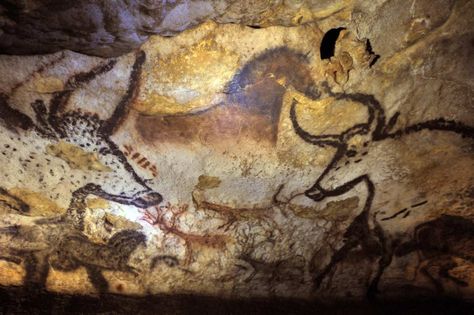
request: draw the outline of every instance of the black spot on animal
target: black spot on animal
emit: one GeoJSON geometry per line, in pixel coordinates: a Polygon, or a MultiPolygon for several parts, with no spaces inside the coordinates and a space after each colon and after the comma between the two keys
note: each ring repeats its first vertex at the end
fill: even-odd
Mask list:
{"type": "MultiPolygon", "coordinates": [[[[42,99],[35,100],[31,105],[34,112],[34,120],[10,105],[8,96],[0,93],[0,134],[7,129],[12,130],[18,135],[27,134],[23,138],[28,138],[32,132],[39,136],[52,142],[64,142],[73,146],[86,147],[83,143],[87,143],[87,152],[94,154],[103,153],[98,157],[110,168],[110,172],[98,172],[98,176],[82,180],[74,179],[74,174],[69,175],[70,192],[71,202],[65,217],[73,222],[77,228],[82,229],[84,208],[78,207],[82,200],[74,200],[75,196],[83,198],[88,195],[95,195],[111,201],[143,208],[159,204],[162,200],[162,196],[149,187],[142,178],[138,176],[116,144],[109,137],[116,131],[129,112],[129,105],[135,98],[138,92],[139,79],[146,56],[142,51],[137,53],[131,70],[128,87],[108,119],[100,119],[98,114],[67,109],[70,98],[79,89],[99,76],[112,70],[117,63],[116,59],[106,60],[88,71],[77,73],[68,78],[64,85],[64,90],[52,93],[48,107],[42,99]],[[116,183],[127,181],[127,185],[116,185],[116,183]]],[[[54,190],[56,187],[46,187],[50,182],[54,182],[60,177],[64,180],[65,176],[61,176],[54,170],[50,168],[38,175],[38,182],[43,190],[54,190]],[[53,181],[45,180],[53,177],[53,181]]],[[[5,153],[6,159],[17,159],[22,163],[23,169],[18,170],[20,175],[27,173],[30,166],[30,160],[20,160],[22,154],[14,148],[5,153]]],[[[18,176],[18,184],[23,184],[22,176],[18,176]]],[[[46,165],[51,165],[50,160],[46,159],[46,165]]],[[[35,162],[32,167],[41,165],[35,162]]],[[[24,146],[29,144],[23,141],[24,146]]],[[[20,142],[20,136],[16,142],[20,142]]]]}

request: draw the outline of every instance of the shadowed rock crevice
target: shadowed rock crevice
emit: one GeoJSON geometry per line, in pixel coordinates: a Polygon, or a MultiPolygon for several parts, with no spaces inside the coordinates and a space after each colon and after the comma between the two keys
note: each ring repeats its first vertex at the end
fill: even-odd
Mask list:
{"type": "Polygon", "coordinates": [[[257,29],[264,27],[281,25],[292,26],[317,20],[333,10],[332,6],[340,9],[340,2],[334,5],[329,2],[315,4],[311,1],[284,4],[280,1],[271,2],[263,0],[243,1],[228,0],[224,1],[205,0],[201,1],[190,0],[168,1],[154,0],[110,1],[102,0],[98,1],[82,0],[67,2],[60,0],[45,0],[19,1],[7,0],[0,3],[0,53],[13,54],[39,54],[56,52],[63,49],[67,49],[91,55],[106,57],[119,56],[138,47],[147,40],[150,35],[172,36],[206,21],[212,20],[222,24],[237,23],[257,29]]]}

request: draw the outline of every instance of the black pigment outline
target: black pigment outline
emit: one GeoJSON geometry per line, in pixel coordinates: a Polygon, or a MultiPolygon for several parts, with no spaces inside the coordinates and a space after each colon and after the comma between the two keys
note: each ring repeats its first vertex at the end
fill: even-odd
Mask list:
{"type": "Polygon", "coordinates": [[[67,81],[63,91],[53,93],[50,103],[49,111],[42,100],[37,100],[30,105],[34,110],[38,124],[34,124],[31,118],[10,106],[6,95],[0,95],[0,113],[2,117],[9,118],[4,120],[8,124],[13,122],[15,127],[26,130],[33,129],[45,138],[56,139],[67,139],[68,136],[64,129],[64,119],[69,116],[79,118],[84,116],[100,126],[97,132],[99,137],[108,147],[109,153],[115,155],[126,170],[131,174],[135,181],[145,188],[141,193],[147,192],[149,199],[119,196],[110,194],[103,191],[100,186],[92,183],[86,185],[73,192],[72,199],[68,208],[65,219],[69,217],[74,217],[78,220],[76,224],[79,229],[83,230],[83,219],[85,207],[85,198],[90,194],[115,202],[127,205],[132,205],[143,208],[158,204],[163,200],[162,196],[158,193],[153,191],[133,169],[124,155],[110,138],[129,113],[129,105],[137,95],[142,67],[146,59],[146,54],[141,50],[136,56],[129,79],[129,83],[126,93],[122,97],[111,116],[106,120],[100,120],[96,114],[85,114],[78,111],[65,112],[69,99],[77,89],[93,80],[98,76],[112,70],[118,61],[113,59],[99,65],[86,72],[80,72],[70,77],[67,81]]]}
{"type": "Polygon", "coordinates": [[[360,103],[366,106],[368,110],[368,122],[356,125],[348,129],[339,135],[313,135],[304,130],[298,123],[296,115],[296,106],[298,102],[294,98],[291,105],[290,116],[295,133],[306,142],[323,147],[329,146],[336,148],[336,152],[331,161],[318,178],[311,188],[307,189],[304,193],[307,197],[317,202],[329,197],[340,196],[351,190],[360,183],[365,183],[368,195],[362,211],[352,222],[344,234],[345,242],[343,246],[333,254],[330,262],[323,271],[313,278],[314,289],[318,289],[326,276],[336,265],[345,258],[352,249],[359,245],[368,250],[374,249],[374,240],[377,244],[376,249],[380,257],[378,269],[367,290],[367,295],[369,299],[375,298],[378,291],[378,283],[385,269],[392,262],[392,249],[388,246],[386,237],[381,227],[375,222],[375,227],[372,231],[369,226],[369,215],[375,194],[375,186],[367,173],[330,190],[321,187],[320,183],[326,176],[348,152],[348,140],[354,136],[371,133],[371,141],[378,141],[399,138],[405,135],[424,130],[450,131],[466,137],[474,138],[474,128],[456,121],[440,118],[418,123],[396,131],[390,132],[397,122],[399,111],[386,122],[385,112],[382,106],[373,95],[358,93],[351,94],[331,92],[327,84],[323,84],[329,96],[333,97],[337,100],[348,100],[360,103]],[[374,130],[370,130],[374,123],[374,130]]]}
{"type": "MultiPolygon", "coordinates": [[[[131,197],[118,196],[107,193],[98,185],[90,183],[72,192],[71,202],[64,216],[54,218],[36,220],[38,224],[63,226],[64,230],[70,229],[71,233],[66,232],[61,236],[62,240],[59,245],[50,244],[58,255],[62,253],[58,264],[56,260],[56,269],[67,271],[72,271],[82,266],[86,268],[89,279],[99,293],[105,293],[108,289],[108,283],[102,274],[102,270],[116,270],[128,272],[135,272],[126,264],[130,255],[140,243],[146,244],[146,239],[143,233],[131,230],[126,230],[114,234],[106,245],[101,245],[91,242],[86,236],[76,233],[84,229],[84,213],[86,206],[86,198],[92,194],[122,204],[146,207],[160,203],[162,199],[161,195],[150,188],[135,172],[124,155],[110,138],[128,114],[130,104],[137,95],[141,70],[146,58],[145,52],[141,51],[137,55],[129,79],[129,85],[125,94],[121,99],[110,118],[104,121],[95,114],[85,114],[78,111],[65,112],[67,104],[75,90],[95,79],[96,77],[113,69],[116,63],[115,59],[99,65],[87,72],[81,72],[70,77],[66,83],[63,91],[53,93],[49,110],[42,100],[37,100],[31,104],[36,117],[37,124],[28,116],[10,106],[8,102],[9,98],[6,94],[0,94],[0,115],[8,128],[13,129],[33,130],[43,137],[54,140],[67,139],[68,135],[63,128],[65,118],[85,118],[92,123],[100,127],[96,131],[99,138],[107,147],[108,153],[115,155],[123,166],[144,189],[131,197]],[[110,261],[105,262],[105,266],[74,260],[73,254],[67,252],[69,246],[60,246],[70,238],[80,241],[85,246],[102,246],[102,251],[109,251],[110,261]],[[145,192],[149,200],[136,197],[145,192]]],[[[24,280],[24,285],[30,288],[44,288],[49,271],[49,266],[52,262],[50,252],[21,250],[15,250],[12,256],[0,256],[4,260],[19,264],[24,261],[26,273],[24,280]]],[[[0,192],[15,200],[20,206],[19,212],[29,212],[29,206],[0,187],[0,192]]],[[[21,228],[13,227],[1,232],[19,236],[21,228]]]]}
{"type": "MultiPolygon", "coordinates": [[[[107,281],[103,276],[102,271],[109,270],[125,272],[137,275],[136,272],[128,263],[131,255],[136,249],[140,245],[146,246],[146,236],[141,232],[133,230],[123,230],[114,234],[106,244],[92,242],[84,235],[73,229],[70,231],[64,231],[60,239],[49,245],[48,250],[12,250],[13,256],[0,256],[0,258],[14,263],[19,264],[23,261],[26,273],[24,279],[24,284],[27,289],[38,290],[44,290],[49,273],[50,266],[55,269],[66,272],[74,271],[81,267],[85,268],[90,281],[99,294],[107,293],[109,289],[109,285],[107,281]],[[93,253],[97,253],[94,257],[90,257],[93,253]]],[[[21,235],[21,231],[7,231],[8,234],[21,235]]]]}
{"type": "Polygon", "coordinates": [[[0,204],[4,204],[8,207],[18,212],[27,214],[30,210],[30,209],[29,205],[19,198],[11,194],[6,190],[0,187],[0,195],[4,195],[13,200],[17,203],[19,207],[18,208],[2,200],[0,200],[0,204]]]}

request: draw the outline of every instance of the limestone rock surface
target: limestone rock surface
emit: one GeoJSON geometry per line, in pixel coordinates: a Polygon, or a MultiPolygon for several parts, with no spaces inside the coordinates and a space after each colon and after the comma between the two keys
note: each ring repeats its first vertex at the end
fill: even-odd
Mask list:
{"type": "Polygon", "coordinates": [[[471,301],[474,297],[474,122],[473,91],[474,1],[411,1],[293,1],[203,2],[179,2],[133,2],[124,9],[99,1],[80,1],[73,5],[60,5],[55,1],[4,2],[7,9],[21,5],[26,13],[3,20],[13,31],[2,33],[13,53],[64,48],[115,58],[104,58],[65,50],[38,56],[0,55],[0,284],[7,286],[23,286],[70,294],[97,294],[114,293],[127,295],[196,294],[223,297],[285,297],[327,300],[454,296],[471,301]],[[41,35],[36,42],[15,36],[16,22],[50,6],[63,13],[50,16],[51,22],[77,29],[77,33],[56,32],[59,43],[45,44],[41,35]],[[148,20],[141,14],[155,10],[164,17],[148,20]],[[312,17],[293,20],[298,9],[312,17]],[[86,12],[97,12],[96,20],[85,20],[86,12]],[[258,28],[220,22],[235,22],[268,27],[258,28]],[[114,21],[106,24],[110,10],[116,10],[114,21]],[[183,30],[212,17],[194,28],[183,30]]]}
{"type": "Polygon", "coordinates": [[[97,56],[110,57],[122,55],[138,47],[152,35],[172,36],[208,20],[213,20],[219,23],[234,23],[256,27],[264,27],[276,25],[294,26],[317,20],[337,18],[348,14],[352,0],[320,1],[247,0],[243,1],[227,0],[133,0],[129,1],[85,0],[70,1],[56,0],[7,0],[0,3],[0,52],[11,54],[26,54],[49,53],[67,49],[97,56]]]}

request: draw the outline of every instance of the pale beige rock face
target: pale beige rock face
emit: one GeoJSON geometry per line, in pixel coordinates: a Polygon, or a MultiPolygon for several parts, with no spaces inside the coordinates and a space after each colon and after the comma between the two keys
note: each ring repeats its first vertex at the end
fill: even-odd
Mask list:
{"type": "Polygon", "coordinates": [[[319,298],[324,299],[453,295],[468,299],[474,298],[474,172],[473,39],[474,5],[473,1],[431,2],[378,1],[292,2],[251,1],[247,4],[216,2],[177,2],[158,25],[173,34],[212,16],[218,22],[243,22],[254,25],[301,25],[293,27],[273,26],[258,29],[209,21],[172,37],[151,36],[138,50],[110,60],[67,51],[38,56],[0,56],[0,284],[5,285],[37,285],[53,292],[91,294],[110,292],[131,295],[192,293],[218,296],[319,298]],[[342,26],[331,59],[321,59],[320,47],[327,30],[342,26]],[[247,14],[241,11],[247,6],[253,10],[247,14]]]}

